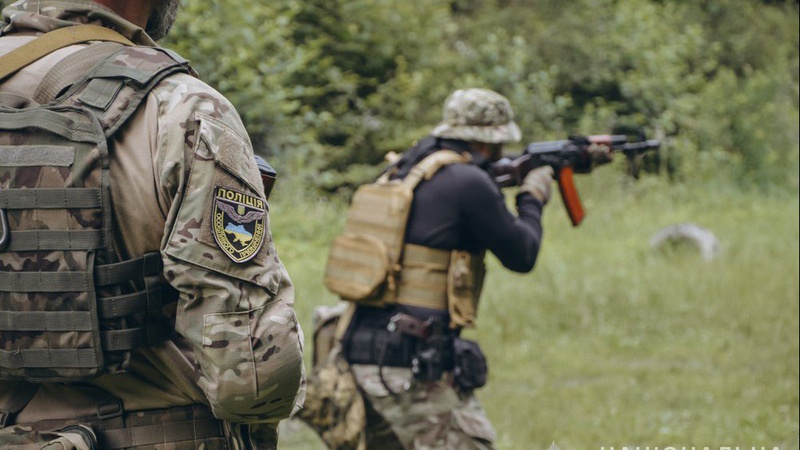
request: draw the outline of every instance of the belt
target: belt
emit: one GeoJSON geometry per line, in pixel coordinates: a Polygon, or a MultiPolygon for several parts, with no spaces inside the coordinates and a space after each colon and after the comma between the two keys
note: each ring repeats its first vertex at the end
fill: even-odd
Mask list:
{"type": "Polygon", "coordinates": [[[418,340],[410,337],[403,337],[396,342],[392,342],[392,333],[385,329],[373,329],[360,327],[352,332],[343,342],[345,359],[351,364],[380,365],[391,367],[411,367],[413,355],[417,352],[419,344],[418,340]]]}
{"type": "Polygon", "coordinates": [[[141,412],[126,412],[125,416],[126,427],[107,429],[102,422],[96,431],[100,447],[106,449],[116,449],[133,448],[141,446],[188,441],[200,441],[212,438],[224,439],[224,433],[221,421],[215,418],[209,409],[204,406],[188,406],[141,412]]]}
{"type": "Polygon", "coordinates": [[[422,350],[431,345],[434,340],[442,340],[435,345],[450,348],[449,355],[443,362],[443,369],[448,370],[453,369],[452,352],[452,343],[454,335],[442,325],[429,321],[423,321],[412,316],[400,313],[392,316],[388,324],[381,326],[376,323],[372,323],[365,326],[357,324],[343,338],[344,357],[351,364],[376,365],[390,367],[413,367],[415,359],[422,350]]]}

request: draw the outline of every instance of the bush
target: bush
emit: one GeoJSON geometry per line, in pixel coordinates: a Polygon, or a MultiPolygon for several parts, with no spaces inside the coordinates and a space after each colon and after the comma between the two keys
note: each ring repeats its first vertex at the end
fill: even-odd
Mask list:
{"type": "Polygon", "coordinates": [[[558,139],[572,133],[603,133],[619,128],[641,128],[664,142],[662,163],[651,167],[668,169],[672,179],[734,177],[745,186],[797,190],[798,152],[798,8],[796,2],[757,2],[750,0],[683,2],[663,0],[579,0],[559,3],[551,0],[406,2],[399,0],[322,0],[248,4],[246,15],[237,10],[242,3],[222,0],[210,7],[200,0],[189,0],[171,42],[196,63],[207,80],[231,98],[240,110],[259,152],[276,159],[284,171],[326,192],[347,191],[377,175],[387,151],[401,151],[428,132],[440,118],[442,100],[454,89],[471,86],[492,88],[510,97],[527,140],[558,139]]]}

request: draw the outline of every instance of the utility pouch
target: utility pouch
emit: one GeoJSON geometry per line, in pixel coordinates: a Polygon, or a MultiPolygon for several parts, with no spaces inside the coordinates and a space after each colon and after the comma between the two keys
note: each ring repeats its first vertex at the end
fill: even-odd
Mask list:
{"type": "Polygon", "coordinates": [[[479,346],[476,342],[460,338],[455,338],[453,344],[455,356],[454,381],[460,390],[467,391],[482,387],[486,384],[488,372],[488,368],[486,359],[479,346]]]}
{"type": "Polygon", "coordinates": [[[364,430],[366,426],[366,411],[364,402],[355,379],[348,364],[341,355],[341,346],[336,345],[324,360],[317,364],[308,379],[307,392],[303,409],[298,413],[298,417],[316,431],[330,448],[343,449],[366,450],[366,444],[364,430]]]}
{"type": "Polygon", "coordinates": [[[454,369],[454,337],[446,331],[446,324],[434,322],[432,323],[425,322],[429,330],[424,333],[429,335],[423,342],[419,348],[418,352],[413,356],[411,368],[412,372],[417,380],[427,382],[440,380],[444,373],[454,369]]]}
{"type": "Polygon", "coordinates": [[[439,381],[446,370],[446,355],[441,346],[429,341],[418,353],[413,356],[412,361],[411,370],[417,380],[425,382],[439,381]]]}
{"type": "Polygon", "coordinates": [[[391,262],[386,244],[379,238],[365,234],[354,234],[346,233],[335,238],[330,249],[329,257],[324,276],[325,287],[345,300],[376,306],[382,306],[383,297],[380,293],[391,272],[391,262]]]}
{"type": "Polygon", "coordinates": [[[452,251],[451,260],[448,272],[448,307],[451,319],[450,328],[474,327],[477,316],[477,309],[485,275],[484,252],[474,254],[464,251],[452,251]]]}
{"type": "Polygon", "coordinates": [[[99,449],[96,435],[88,425],[72,425],[61,429],[40,431],[28,425],[12,425],[0,431],[0,448],[11,450],[94,450],[99,449]]]}
{"type": "Polygon", "coordinates": [[[354,195],[342,235],[333,242],[325,270],[324,279],[325,286],[345,300],[378,307],[394,302],[395,287],[394,272],[395,266],[399,267],[407,219],[410,209],[413,192],[411,188],[398,181],[382,181],[359,187],[354,195]]]}

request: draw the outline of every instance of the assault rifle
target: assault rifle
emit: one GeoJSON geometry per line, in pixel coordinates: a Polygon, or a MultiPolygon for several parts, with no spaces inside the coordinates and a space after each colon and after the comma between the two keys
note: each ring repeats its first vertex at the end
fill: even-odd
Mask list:
{"type": "Polygon", "coordinates": [[[579,226],[585,214],[573,181],[573,173],[589,173],[597,166],[611,161],[613,152],[623,152],[632,164],[635,157],[648,151],[660,148],[660,142],[656,140],[648,140],[643,137],[638,142],[629,142],[626,135],[592,135],[590,136],[573,136],[566,140],[530,143],[526,147],[522,155],[512,158],[504,158],[494,163],[490,171],[496,182],[500,187],[518,186],[531,169],[547,165],[553,167],[562,199],[573,226],[579,226]],[[611,150],[605,158],[599,158],[590,151],[591,145],[605,145],[611,150]]]}
{"type": "Polygon", "coordinates": [[[275,183],[277,175],[277,173],[274,168],[261,157],[258,155],[254,155],[261,178],[265,193],[265,198],[268,200],[275,183]]]}

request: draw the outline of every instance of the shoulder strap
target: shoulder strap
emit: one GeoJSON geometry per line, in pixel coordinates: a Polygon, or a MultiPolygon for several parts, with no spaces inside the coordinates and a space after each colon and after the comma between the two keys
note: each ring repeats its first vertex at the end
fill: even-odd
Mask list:
{"type": "Polygon", "coordinates": [[[0,429],[4,428],[13,422],[14,417],[27,405],[34,396],[38,389],[39,385],[30,383],[26,381],[18,382],[12,390],[9,397],[0,405],[0,429]]]}
{"type": "Polygon", "coordinates": [[[19,70],[49,54],[59,49],[72,45],[93,41],[107,41],[120,43],[126,45],[135,45],[130,40],[117,32],[108,28],[94,25],[78,25],[58,29],[47,33],[20,47],[0,57],[0,82],[4,81],[19,70]]]}
{"type": "Polygon", "coordinates": [[[39,104],[44,104],[54,100],[69,87],[84,79],[95,65],[120,49],[121,44],[114,42],[101,42],[92,44],[67,56],[53,66],[45,75],[33,95],[33,100],[39,104]]]}
{"type": "Polygon", "coordinates": [[[461,163],[467,163],[471,161],[471,156],[468,152],[460,153],[450,150],[439,150],[426,157],[412,168],[408,175],[403,179],[403,183],[412,190],[423,180],[428,180],[440,169],[446,165],[461,163]]]}

